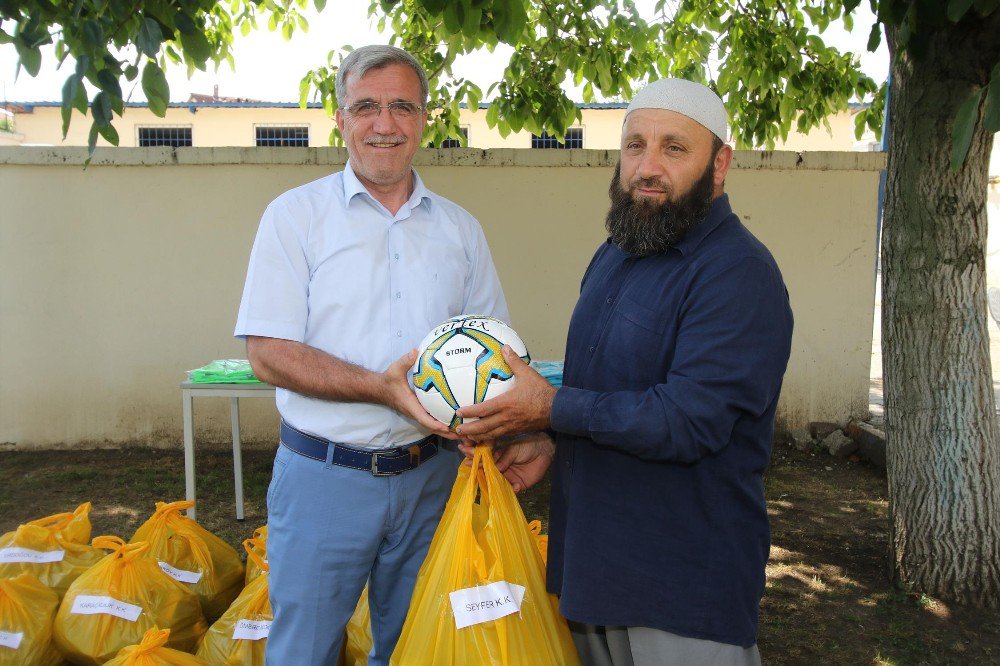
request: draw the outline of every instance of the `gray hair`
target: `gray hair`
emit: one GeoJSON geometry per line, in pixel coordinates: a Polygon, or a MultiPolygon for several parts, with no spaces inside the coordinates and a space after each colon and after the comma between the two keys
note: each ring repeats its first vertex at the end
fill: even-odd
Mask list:
{"type": "Polygon", "coordinates": [[[353,74],[358,78],[362,78],[371,70],[378,70],[393,64],[400,64],[410,67],[415,73],[419,79],[422,97],[420,103],[425,106],[429,95],[429,86],[425,72],[417,60],[410,54],[404,50],[390,45],[367,45],[359,48],[349,53],[338,68],[335,79],[335,89],[338,106],[343,107],[346,88],[346,79],[349,74],[353,74]]]}

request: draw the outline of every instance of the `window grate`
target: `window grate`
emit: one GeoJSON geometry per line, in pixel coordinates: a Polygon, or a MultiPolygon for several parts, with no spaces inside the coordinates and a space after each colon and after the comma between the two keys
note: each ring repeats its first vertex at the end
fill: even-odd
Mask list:
{"type": "Polygon", "coordinates": [[[568,128],[566,132],[564,143],[558,141],[556,137],[552,136],[545,132],[540,135],[532,134],[531,143],[531,148],[536,149],[576,149],[583,148],[583,128],[568,128]]]}
{"type": "Polygon", "coordinates": [[[188,127],[138,127],[138,146],[143,147],[155,147],[159,146],[180,147],[189,147],[193,145],[192,138],[192,128],[188,127]]]}
{"type": "Polygon", "coordinates": [[[305,126],[257,126],[255,130],[255,144],[259,147],[309,147],[309,128],[305,126]]]}

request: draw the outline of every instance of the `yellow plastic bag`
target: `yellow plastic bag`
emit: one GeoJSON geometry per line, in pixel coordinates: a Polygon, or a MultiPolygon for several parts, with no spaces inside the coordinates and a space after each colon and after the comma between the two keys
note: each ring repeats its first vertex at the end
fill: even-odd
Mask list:
{"type": "Polygon", "coordinates": [[[477,446],[471,465],[463,465],[418,577],[407,618],[390,663],[395,666],[450,665],[557,666],[579,663],[567,625],[545,589],[543,561],[511,486],[496,468],[489,447],[477,446]]]}
{"type": "Polygon", "coordinates": [[[240,594],[225,613],[210,628],[198,648],[197,656],[216,666],[263,666],[267,636],[273,616],[268,594],[268,565],[256,551],[254,539],[247,539],[242,543],[248,554],[248,562],[252,561],[260,573],[240,594]]]}
{"type": "Polygon", "coordinates": [[[245,585],[250,585],[248,584],[263,572],[256,562],[259,561],[267,562],[266,545],[267,533],[268,529],[266,524],[254,530],[253,535],[249,540],[250,545],[247,549],[248,554],[252,552],[257,555],[257,560],[249,556],[246,564],[245,585]]]}
{"type": "Polygon", "coordinates": [[[368,602],[368,589],[366,585],[362,593],[355,611],[346,626],[345,637],[344,666],[366,666],[368,657],[373,644],[371,632],[369,603],[368,602]]]}
{"type": "Polygon", "coordinates": [[[195,506],[190,500],[169,503],[157,502],[154,514],[138,529],[129,543],[144,541],[150,544],[145,556],[157,560],[164,572],[191,588],[199,598],[205,618],[210,622],[220,617],[240,592],[244,582],[243,564],[237,552],[229,545],[180,512],[195,506]]]}
{"type": "Polygon", "coordinates": [[[541,520],[533,520],[528,523],[528,528],[535,540],[536,545],[542,558],[543,564],[547,562],[548,536],[541,533],[542,525],[541,520]]]}
{"type": "Polygon", "coordinates": [[[54,666],[62,663],[62,658],[52,641],[52,626],[59,600],[57,593],[29,574],[22,574],[13,579],[0,579],[0,666],[54,666]]]}
{"type": "Polygon", "coordinates": [[[152,628],[171,629],[168,646],[191,653],[207,628],[197,596],[185,585],[165,574],[155,561],[142,556],[149,546],[144,542],[129,544],[114,536],[99,536],[92,541],[95,547],[108,549],[112,552],[73,582],[60,605],[54,624],[54,637],[58,649],[74,664],[97,666],[112,658],[121,648],[138,643],[146,631],[152,628]]]}
{"type": "Polygon", "coordinates": [[[107,662],[104,666],[212,666],[207,662],[190,654],[166,647],[170,633],[170,629],[163,629],[153,628],[146,631],[141,640],[138,644],[125,647],[120,650],[115,658],[107,662]]]}
{"type": "Polygon", "coordinates": [[[0,536],[0,578],[12,578],[24,573],[30,574],[62,596],[73,580],[104,557],[104,552],[89,545],[91,526],[89,520],[91,503],[81,504],[73,513],[60,513],[23,524],[14,531],[0,536]]]}

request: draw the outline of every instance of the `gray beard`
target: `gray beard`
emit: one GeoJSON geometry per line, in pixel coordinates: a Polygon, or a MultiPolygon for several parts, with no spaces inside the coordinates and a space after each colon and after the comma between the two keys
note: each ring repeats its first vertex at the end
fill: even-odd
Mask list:
{"type": "MultiPolygon", "coordinates": [[[[611,205],[606,217],[606,225],[610,242],[629,254],[641,257],[665,252],[683,239],[689,231],[705,219],[712,204],[714,191],[714,160],[710,160],[703,174],[690,190],[675,202],[668,201],[659,204],[644,198],[637,199],[621,185],[620,162],[617,166],[609,190],[611,205]]],[[[634,185],[646,184],[655,187],[663,187],[663,183],[650,179],[636,181],[634,185]]]]}

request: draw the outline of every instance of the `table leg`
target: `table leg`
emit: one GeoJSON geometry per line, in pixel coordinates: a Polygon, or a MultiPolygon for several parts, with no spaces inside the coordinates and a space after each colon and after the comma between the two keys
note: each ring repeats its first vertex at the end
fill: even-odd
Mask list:
{"type": "MultiPolygon", "coordinates": [[[[185,475],[186,497],[187,501],[195,501],[196,497],[195,484],[195,468],[193,434],[193,400],[189,391],[182,389],[183,436],[185,467],[185,475]]],[[[194,506],[186,512],[189,518],[196,519],[196,508],[194,506]]]]}
{"type": "Polygon", "coordinates": [[[231,397],[231,422],[233,449],[234,479],[236,503],[236,517],[238,521],[244,521],[244,501],[240,431],[239,418],[239,398],[231,397]]]}

